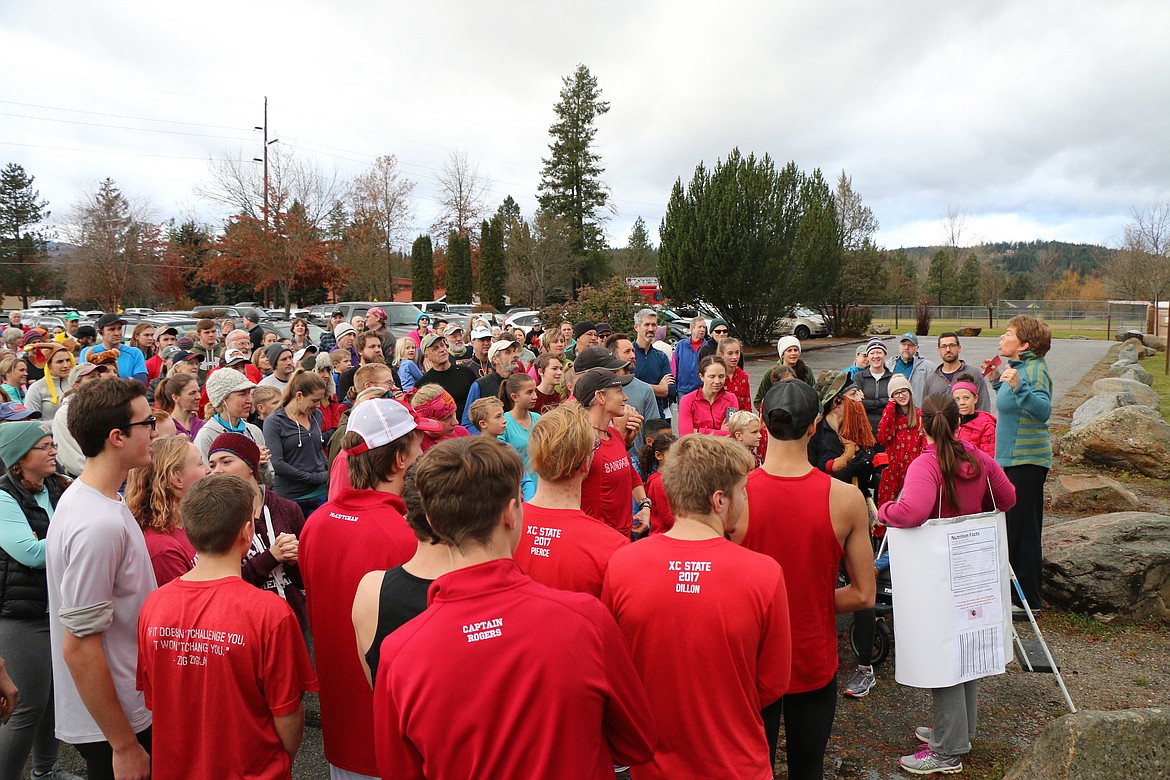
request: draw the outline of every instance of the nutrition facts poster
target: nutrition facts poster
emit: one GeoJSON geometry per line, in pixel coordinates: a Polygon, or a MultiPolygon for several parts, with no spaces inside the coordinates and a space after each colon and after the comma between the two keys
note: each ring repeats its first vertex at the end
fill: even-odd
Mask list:
{"type": "Polygon", "coordinates": [[[926,688],[945,687],[1004,672],[1010,652],[1010,610],[1004,607],[1008,602],[1008,574],[1005,523],[1003,513],[988,513],[936,521],[914,529],[889,528],[889,540],[894,599],[895,655],[895,677],[900,684],[926,688]]]}

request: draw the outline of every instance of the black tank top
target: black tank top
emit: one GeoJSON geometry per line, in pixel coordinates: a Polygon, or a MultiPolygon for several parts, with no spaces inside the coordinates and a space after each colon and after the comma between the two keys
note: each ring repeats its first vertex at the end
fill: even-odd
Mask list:
{"type": "Polygon", "coordinates": [[[427,592],[433,580],[419,578],[405,571],[402,565],[385,572],[379,594],[378,621],[374,639],[365,656],[372,678],[376,678],[380,654],[380,647],[384,639],[396,629],[423,612],[427,606],[427,592]]]}

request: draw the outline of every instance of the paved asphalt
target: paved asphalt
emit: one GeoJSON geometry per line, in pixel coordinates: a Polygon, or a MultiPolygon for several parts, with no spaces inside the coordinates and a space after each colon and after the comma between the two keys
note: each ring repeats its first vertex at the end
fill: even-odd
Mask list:
{"type": "MultiPolygon", "coordinates": [[[[1047,360],[1054,387],[1054,400],[1073,387],[1106,353],[1116,342],[1101,340],[1082,340],[1063,339],[1055,341],[1047,356],[1047,360]]],[[[817,340],[805,341],[804,361],[816,374],[825,369],[842,370],[851,365],[859,342],[833,347],[819,348],[817,340]]],[[[961,338],[961,358],[977,370],[982,361],[997,354],[998,336],[990,337],[961,338]]],[[[747,362],[746,368],[752,381],[753,393],[761,378],[774,365],[774,361],[760,359],[747,362]]],[[[922,338],[919,353],[936,364],[940,362],[934,338],[922,338]]],[[[896,336],[886,340],[891,355],[896,353],[898,345],[896,336]]]]}
{"type": "MultiPolygon", "coordinates": [[[[1115,342],[1097,341],[1062,340],[1055,342],[1048,356],[1049,367],[1054,383],[1054,395],[1058,397],[1076,384],[1100,359],[1115,342]]],[[[293,776],[299,780],[314,780],[328,778],[328,769],[324,758],[316,695],[308,695],[305,702],[307,722],[303,744],[295,762],[293,776]]],[[[825,369],[841,370],[852,364],[857,342],[831,347],[813,340],[806,343],[805,362],[816,374],[825,369]]],[[[977,367],[982,360],[996,355],[997,337],[963,338],[963,359],[977,367]]],[[[775,361],[760,359],[747,362],[746,366],[754,389],[765,372],[769,370],[775,361]]],[[[62,749],[61,764],[84,776],[84,766],[75,750],[67,746],[62,749]]],[[[932,339],[923,339],[922,354],[938,363],[937,351],[932,339]]],[[[887,341],[891,354],[898,348],[895,336],[887,341]]]]}

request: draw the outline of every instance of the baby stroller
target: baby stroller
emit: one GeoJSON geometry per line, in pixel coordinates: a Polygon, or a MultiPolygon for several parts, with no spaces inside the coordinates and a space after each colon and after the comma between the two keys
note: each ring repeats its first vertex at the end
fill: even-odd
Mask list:
{"type": "MultiPolygon", "coordinates": [[[[882,664],[890,655],[893,641],[892,621],[893,617],[893,601],[892,582],[888,563],[883,567],[878,567],[876,579],[874,644],[871,658],[874,666],[882,664]]],[[[850,626],[849,633],[850,647],[858,657],[862,657],[858,643],[858,625],[855,620],[850,626]]],[[[880,539],[870,536],[877,549],[875,555],[875,563],[881,561],[886,547],[886,541],[884,535],[880,539]]],[[[876,510],[872,498],[867,498],[871,519],[871,529],[876,523],[876,510]]]]}

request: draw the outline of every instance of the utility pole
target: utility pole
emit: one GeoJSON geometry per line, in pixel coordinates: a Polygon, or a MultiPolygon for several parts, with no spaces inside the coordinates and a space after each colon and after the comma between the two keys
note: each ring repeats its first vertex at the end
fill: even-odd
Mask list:
{"type": "MultiPolygon", "coordinates": [[[[264,252],[272,251],[269,240],[269,228],[270,224],[269,211],[269,178],[268,149],[271,144],[276,143],[278,139],[268,140],[268,103],[267,96],[264,96],[263,125],[253,128],[262,131],[263,135],[262,158],[252,158],[256,162],[262,162],[263,168],[263,199],[262,204],[264,243],[264,252]]],[[[265,306],[270,304],[269,291],[266,287],[265,292],[265,306]]]]}

